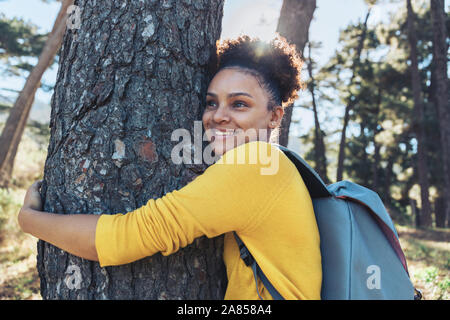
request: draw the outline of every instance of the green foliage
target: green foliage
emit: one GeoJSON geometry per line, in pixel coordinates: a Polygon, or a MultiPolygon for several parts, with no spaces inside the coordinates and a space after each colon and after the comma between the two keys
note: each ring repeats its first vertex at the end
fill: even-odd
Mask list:
{"type": "MultiPolygon", "coordinates": [[[[359,40],[363,31],[363,22],[351,24],[341,31],[339,47],[326,65],[315,73],[317,99],[321,113],[324,104],[332,103],[342,110],[350,102],[354,105],[350,115],[350,121],[347,131],[346,159],[344,163],[344,179],[349,179],[376,190],[389,208],[393,210],[395,219],[404,222],[411,221],[409,205],[409,191],[418,181],[414,168],[417,154],[417,142],[415,134],[415,120],[413,98],[409,68],[409,45],[407,36],[406,13],[406,6],[402,6],[400,10],[391,16],[390,21],[373,25],[369,24],[360,57],[357,56],[359,40]],[[331,87],[337,94],[328,94],[331,87]]],[[[427,157],[429,173],[432,200],[438,196],[443,187],[442,162],[438,118],[433,97],[433,67],[432,62],[433,50],[432,45],[433,35],[429,5],[429,0],[415,3],[418,56],[425,108],[425,122],[427,157]]],[[[327,123],[321,123],[321,127],[327,137],[327,157],[331,157],[328,150],[336,149],[340,136],[328,129],[327,123]]],[[[314,149],[313,130],[302,139],[305,146],[311,146],[306,153],[306,159],[314,159],[314,149]]],[[[367,1],[367,5],[376,5],[376,1],[367,1]]],[[[343,120],[334,118],[334,122],[343,120]]]]}
{"type": "Polygon", "coordinates": [[[8,111],[9,113],[9,109],[11,108],[11,105],[2,103],[0,103],[0,112],[3,112],[8,111]]]}
{"type": "Polygon", "coordinates": [[[31,24],[17,18],[7,18],[4,14],[0,14],[0,59],[5,65],[5,72],[10,75],[21,75],[23,71],[30,71],[32,67],[28,59],[34,57],[38,57],[40,54],[46,41],[47,35],[38,33],[37,26],[31,24]]]}
{"type": "Polygon", "coordinates": [[[30,120],[27,124],[27,126],[33,134],[34,138],[38,143],[43,143],[41,144],[47,145],[50,138],[50,128],[48,124],[39,122],[38,121],[30,120]]]}
{"type": "Polygon", "coordinates": [[[450,290],[450,278],[445,276],[444,277],[440,276],[442,274],[442,270],[434,266],[430,266],[416,273],[415,277],[434,287],[434,291],[435,299],[440,300],[447,300],[449,296],[450,290]]]}

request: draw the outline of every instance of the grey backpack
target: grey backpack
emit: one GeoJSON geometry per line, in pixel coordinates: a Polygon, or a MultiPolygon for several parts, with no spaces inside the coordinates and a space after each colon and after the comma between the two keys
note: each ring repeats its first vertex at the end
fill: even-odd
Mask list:
{"type": "MultiPolygon", "coordinates": [[[[325,300],[362,300],[379,299],[404,300],[421,299],[421,293],[414,288],[409,276],[405,255],[401,248],[395,227],[380,198],[376,193],[360,185],[347,181],[342,181],[326,186],[317,173],[297,154],[293,151],[281,145],[277,145],[295,165],[308,189],[313,202],[314,210],[320,234],[320,245],[322,260],[322,281],[321,298],[325,300]]],[[[275,300],[284,299],[265,276],[263,272],[241,239],[234,233],[242,258],[248,267],[252,268],[256,284],[259,277],[266,288],[275,300]]],[[[256,289],[260,298],[258,285],[256,289]]]]}

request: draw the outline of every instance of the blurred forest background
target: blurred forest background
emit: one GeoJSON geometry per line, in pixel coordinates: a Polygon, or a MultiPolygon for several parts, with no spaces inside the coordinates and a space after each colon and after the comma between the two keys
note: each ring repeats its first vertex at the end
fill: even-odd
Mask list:
{"type": "MultiPolygon", "coordinates": [[[[303,52],[305,63],[303,73],[307,86],[294,106],[290,129],[288,146],[299,152],[329,184],[345,178],[375,190],[382,198],[397,227],[415,286],[423,290],[426,299],[448,299],[450,295],[450,247],[449,243],[450,211],[450,107],[448,99],[448,32],[450,24],[447,1],[431,0],[366,1],[362,0],[347,1],[352,3],[359,2],[360,8],[358,20],[345,20],[346,25],[339,29],[335,47],[330,50],[327,46],[327,36],[318,36],[313,31],[317,22],[326,25],[328,21],[317,21],[319,14],[334,0],[320,0],[317,4],[310,30],[310,36],[303,52]],[[379,17],[375,20],[371,18],[375,13],[379,17]],[[329,55],[321,55],[326,49],[329,55]]],[[[15,145],[8,151],[1,144],[0,205],[0,299],[40,299],[38,279],[36,269],[36,239],[21,233],[17,226],[16,217],[26,190],[32,182],[42,177],[49,139],[50,101],[34,100],[34,91],[26,103],[34,106],[17,125],[23,127],[15,145]]],[[[13,1],[3,0],[0,4],[0,133],[3,128],[22,88],[13,89],[6,84],[21,79],[22,86],[36,64],[46,42],[56,30],[43,32],[39,26],[19,16],[11,16],[2,12],[2,5],[13,1]]],[[[263,37],[269,25],[277,22],[282,1],[246,1],[226,0],[222,35],[233,36],[233,32],[242,32],[263,37]],[[246,29],[229,31],[237,11],[240,19],[256,22],[247,29],[254,31],[259,27],[263,32],[253,34],[246,29]],[[265,3],[266,9],[271,7],[279,11],[273,18],[265,11],[257,15],[244,7],[256,8],[257,3],[265,3]]],[[[39,77],[39,89],[51,95],[54,83],[39,77]]],[[[56,70],[58,59],[56,54],[47,67],[56,70]]],[[[43,6],[56,1],[37,1],[43,6]]],[[[340,13],[336,11],[334,19],[340,20],[340,13]]],[[[348,10],[343,0],[341,10],[348,10]]]]}

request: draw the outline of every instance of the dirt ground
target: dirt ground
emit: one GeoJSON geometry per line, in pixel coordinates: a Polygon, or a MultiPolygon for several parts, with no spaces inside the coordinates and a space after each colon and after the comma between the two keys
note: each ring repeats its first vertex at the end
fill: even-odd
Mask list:
{"type": "Polygon", "coordinates": [[[36,267],[36,248],[37,240],[30,236],[24,235],[20,237],[22,242],[3,240],[0,246],[0,300],[41,300],[40,289],[40,283],[36,267]]]}

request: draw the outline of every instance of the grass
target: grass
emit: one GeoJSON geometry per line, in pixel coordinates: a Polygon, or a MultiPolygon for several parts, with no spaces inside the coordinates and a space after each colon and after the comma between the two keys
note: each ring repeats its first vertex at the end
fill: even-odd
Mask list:
{"type": "MultiPolygon", "coordinates": [[[[41,299],[39,291],[39,280],[36,268],[37,239],[20,231],[17,221],[17,215],[23,202],[26,190],[32,183],[42,177],[46,154],[46,146],[49,136],[48,134],[40,134],[46,130],[31,125],[26,128],[17,153],[10,189],[0,189],[0,300],[5,299],[41,299]]],[[[3,126],[0,125],[0,133],[3,126]]]]}
{"type": "Polygon", "coordinates": [[[39,282],[36,269],[36,245],[37,241],[34,237],[27,235],[20,231],[17,221],[17,214],[20,208],[25,191],[24,189],[15,189],[8,192],[0,188],[0,293],[0,299],[40,299],[39,288],[39,282]]]}
{"type": "Polygon", "coordinates": [[[36,247],[37,239],[23,234],[15,237],[9,237],[0,244],[0,300],[41,300],[40,291],[40,285],[36,267],[36,247]]]}
{"type": "Polygon", "coordinates": [[[434,300],[450,300],[450,230],[446,229],[416,229],[403,226],[397,226],[401,244],[407,258],[408,266],[411,278],[416,287],[422,291],[425,299],[434,300]]]}

